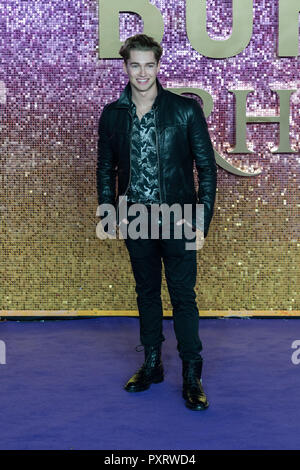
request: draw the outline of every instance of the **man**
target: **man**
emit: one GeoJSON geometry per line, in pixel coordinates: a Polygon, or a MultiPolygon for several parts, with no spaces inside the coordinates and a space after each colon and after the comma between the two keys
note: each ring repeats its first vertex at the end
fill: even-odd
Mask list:
{"type": "MultiPolygon", "coordinates": [[[[118,175],[118,196],[127,197],[129,204],[142,203],[150,219],[151,206],[157,204],[192,204],[204,204],[204,227],[202,231],[193,214],[192,225],[197,248],[202,247],[213,215],[216,191],[217,171],[214,153],[201,106],[193,99],[177,95],[163,89],[157,77],[160,67],[162,48],[154,39],[140,33],[126,40],[119,52],[124,59],[123,67],[130,80],[119,99],[105,106],[99,120],[99,131],[97,177],[98,204],[110,203],[116,208],[116,175],[118,175]],[[195,160],[199,184],[198,195],[195,189],[193,171],[195,160]]],[[[177,340],[177,347],[182,363],[183,387],[182,391],[186,406],[193,410],[203,410],[209,406],[202,384],[202,344],[198,335],[199,314],[195,300],[195,286],[197,271],[196,250],[186,250],[186,237],[174,238],[175,223],[182,226],[188,220],[172,218],[169,239],[164,239],[160,230],[158,239],[125,237],[125,243],[128,250],[135,279],[140,323],[140,337],[145,353],[145,361],[138,371],[129,379],[124,388],[129,392],[145,391],[151,384],[163,381],[164,373],[161,357],[161,344],[165,339],[162,332],[163,309],[161,301],[162,259],[164,263],[167,284],[173,308],[174,328],[177,340]]],[[[130,223],[130,216],[120,221],[117,214],[117,227],[130,223]]],[[[158,222],[161,226],[161,217],[158,222]]]]}

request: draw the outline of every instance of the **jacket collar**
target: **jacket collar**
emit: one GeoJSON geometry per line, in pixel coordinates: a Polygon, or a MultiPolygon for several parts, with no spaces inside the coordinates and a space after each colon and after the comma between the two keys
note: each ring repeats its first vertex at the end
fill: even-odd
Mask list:
{"type": "MultiPolygon", "coordinates": [[[[128,108],[130,107],[132,102],[131,99],[132,94],[130,81],[128,82],[125,88],[121,94],[119,99],[118,99],[116,103],[116,107],[121,108],[128,108]]],[[[158,93],[155,99],[153,106],[156,109],[159,104],[160,100],[164,90],[158,79],[156,77],[156,81],[158,93]]]]}

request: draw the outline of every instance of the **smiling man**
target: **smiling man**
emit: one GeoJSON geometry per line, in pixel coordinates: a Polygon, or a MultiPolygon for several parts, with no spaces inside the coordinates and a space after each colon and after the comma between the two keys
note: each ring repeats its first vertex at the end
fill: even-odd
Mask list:
{"type": "MultiPolygon", "coordinates": [[[[119,99],[104,106],[99,123],[97,176],[98,204],[110,204],[116,207],[116,176],[118,176],[118,197],[127,198],[129,206],[138,202],[151,223],[151,207],[155,205],[191,205],[194,209],[197,204],[204,204],[204,225],[199,226],[193,212],[191,223],[197,248],[202,247],[213,215],[217,180],[217,171],[214,153],[202,108],[195,100],[177,95],[163,88],[157,78],[163,49],[154,39],[142,33],[127,39],[120,50],[124,71],[128,76],[129,80],[119,99]],[[199,185],[198,194],[195,189],[193,167],[195,161],[199,185]]],[[[202,410],[210,406],[203,389],[201,379],[203,359],[200,353],[203,347],[198,334],[199,318],[194,289],[197,273],[197,250],[186,250],[186,239],[184,233],[181,238],[174,238],[175,226],[189,224],[188,220],[171,218],[170,223],[170,238],[164,238],[162,231],[162,219],[160,213],[158,238],[129,237],[124,239],[128,251],[135,280],[140,324],[140,338],[145,354],[144,363],[123,387],[129,392],[138,392],[148,389],[152,383],[159,383],[165,379],[161,355],[161,344],[165,339],[162,332],[163,314],[161,297],[162,265],[163,260],[168,288],[173,308],[174,327],[179,355],[182,361],[183,388],[182,392],[187,407],[193,410],[202,410]]],[[[132,221],[133,215],[120,221],[117,215],[117,225],[121,228],[132,221]]]]}
{"type": "Polygon", "coordinates": [[[144,99],[145,103],[151,103],[157,95],[156,77],[160,69],[160,62],[157,64],[153,51],[148,51],[132,50],[128,61],[123,63],[124,70],[128,75],[132,89],[133,101],[135,97],[139,102],[144,99]],[[151,93],[148,92],[152,89],[151,93]]]}

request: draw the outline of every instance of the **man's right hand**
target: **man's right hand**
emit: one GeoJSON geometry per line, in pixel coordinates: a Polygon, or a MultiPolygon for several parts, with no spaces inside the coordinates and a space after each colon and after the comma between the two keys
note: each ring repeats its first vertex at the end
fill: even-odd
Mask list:
{"type": "MultiPolygon", "coordinates": [[[[111,239],[120,238],[122,239],[122,233],[120,230],[120,225],[116,224],[114,220],[113,227],[113,233],[108,233],[106,230],[105,232],[101,219],[99,223],[97,226],[97,234],[98,238],[103,239],[107,239],[107,238],[111,239]]],[[[129,224],[129,221],[125,218],[123,219],[122,219],[121,223],[128,224],[129,224]]]]}
{"type": "MultiPolygon", "coordinates": [[[[108,238],[113,239],[117,238],[116,237],[116,227],[114,223],[113,228],[114,233],[109,233],[106,231],[105,232],[101,219],[98,224],[96,229],[97,237],[103,240],[108,238]]],[[[108,228],[106,224],[106,230],[108,228]]]]}

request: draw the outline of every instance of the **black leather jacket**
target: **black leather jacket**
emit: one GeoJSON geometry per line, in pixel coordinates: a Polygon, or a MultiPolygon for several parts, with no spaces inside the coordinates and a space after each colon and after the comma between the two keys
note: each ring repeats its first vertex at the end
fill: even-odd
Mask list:
{"type": "MultiPolygon", "coordinates": [[[[161,202],[170,205],[175,203],[184,204],[204,204],[204,237],[207,236],[210,223],[213,216],[217,181],[217,169],[214,152],[208,131],[206,121],[201,107],[196,100],[178,95],[163,88],[157,78],[158,94],[154,103],[157,139],[157,147],[160,196],[161,202]],[[199,185],[198,195],[195,188],[193,168],[195,159],[199,185]]],[[[97,188],[99,205],[107,203],[113,204],[116,210],[119,197],[126,194],[130,183],[130,149],[132,118],[130,113],[131,93],[131,86],[129,81],[119,99],[105,106],[99,121],[98,157],[97,166],[97,188]]],[[[117,223],[119,221],[117,209],[117,223]]]]}

